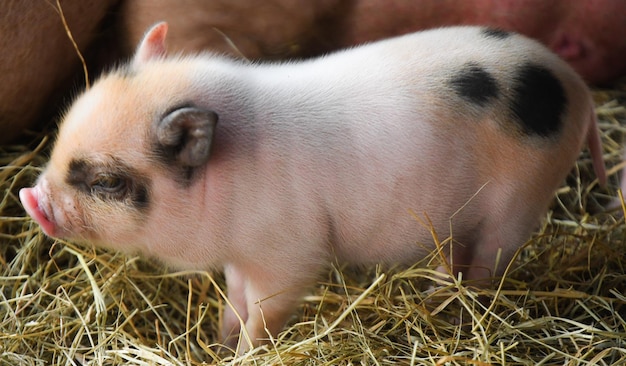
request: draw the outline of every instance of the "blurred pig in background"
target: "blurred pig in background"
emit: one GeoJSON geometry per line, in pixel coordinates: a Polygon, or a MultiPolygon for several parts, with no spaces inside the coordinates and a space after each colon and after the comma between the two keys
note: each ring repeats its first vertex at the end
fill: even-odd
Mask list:
{"type": "MultiPolygon", "coordinates": [[[[274,0],[260,2],[245,0],[135,0],[77,1],[59,0],[60,4],[75,42],[80,50],[85,53],[92,79],[102,69],[131,55],[146,28],[158,21],[170,22],[169,52],[189,52],[211,50],[251,59],[284,59],[310,57],[341,48],[428,28],[460,24],[479,24],[519,32],[541,41],[567,61],[588,82],[594,84],[610,83],[626,73],[626,0],[545,1],[541,0],[388,0],[322,1],[274,0]]],[[[14,0],[0,3],[0,72],[5,80],[0,85],[0,144],[14,141],[26,129],[38,129],[38,122],[49,120],[80,86],[83,79],[80,60],[64,28],[58,8],[54,2],[14,0]]]]}

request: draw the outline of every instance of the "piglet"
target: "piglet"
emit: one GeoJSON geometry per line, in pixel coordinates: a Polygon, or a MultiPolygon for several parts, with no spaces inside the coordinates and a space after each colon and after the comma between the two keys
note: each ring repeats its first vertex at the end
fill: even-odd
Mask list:
{"type": "Polygon", "coordinates": [[[144,254],[179,269],[224,269],[232,309],[225,309],[222,334],[234,346],[240,331],[245,329],[253,343],[243,344],[241,351],[279,333],[300,298],[326,265],[336,260],[367,266],[375,263],[411,265],[434,250],[431,228],[441,237],[452,237],[445,250],[455,272],[462,271],[465,279],[476,280],[499,274],[545,213],[555,191],[571,169],[588,136],[600,180],[605,180],[597,127],[589,91],[577,74],[563,61],[536,42],[516,34],[480,27],[454,27],[421,32],[378,42],[307,61],[278,64],[255,64],[208,54],[167,57],[164,44],[167,25],[160,22],[146,33],[131,62],[105,75],[79,97],[64,116],[50,161],[34,187],[20,190],[22,204],[47,235],[144,254]],[[242,329],[236,313],[245,323],[242,329]]]}

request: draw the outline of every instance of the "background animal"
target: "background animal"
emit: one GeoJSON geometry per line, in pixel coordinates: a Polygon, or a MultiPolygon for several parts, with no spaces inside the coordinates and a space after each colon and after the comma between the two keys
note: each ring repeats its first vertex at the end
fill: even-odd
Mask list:
{"type": "MultiPolygon", "coordinates": [[[[96,77],[100,71],[130,56],[146,27],[164,19],[173,24],[169,45],[171,52],[192,52],[209,49],[251,59],[283,59],[315,56],[338,49],[422,29],[457,24],[480,24],[519,32],[541,41],[567,61],[590,83],[609,83],[626,73],[626,31],[626,2],[619,0],[544,1],[540,0],[483,0],[451,1],[446,0],[392,1],[363,0],[353,1],[327,0],[312,2],[289,0],[272,0],[261,2],[245,0],[185,0],[173,2],[165,0],[58,1],[74,40],[86,59],[91,77],[96,77]]],[[[42,1],[14,0],[0,4],[0,69],[4,82],[0,84],[0,143],[13,142],[25,130],[39,130],[43,121],[49,121],[71,98],[72,93],[79,89],[84,78],[79,58],[68,36],[55,2],[42,1]]]]}

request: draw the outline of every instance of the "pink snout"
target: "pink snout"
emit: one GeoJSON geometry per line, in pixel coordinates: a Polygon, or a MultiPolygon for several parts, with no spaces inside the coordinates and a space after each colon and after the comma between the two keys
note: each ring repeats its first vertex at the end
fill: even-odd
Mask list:
{"type": "Polygon", "coordinates": [[[41,206],[41,197],[42,193],[37,185],[35,188],[22,188],[19,192],[20,199],[27,213],[39,224],[46,235],[54,237],[56,233],[56,225],[49,217],[49,216],[41,206]]]}

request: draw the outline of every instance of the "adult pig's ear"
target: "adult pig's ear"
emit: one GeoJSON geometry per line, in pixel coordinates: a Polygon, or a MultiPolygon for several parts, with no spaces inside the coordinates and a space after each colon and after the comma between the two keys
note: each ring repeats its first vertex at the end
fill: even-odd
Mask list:
{"type": "Polygon", "coordinates": [[[194,107],[184,107],[171,111],[166,115],[157,123],[156,130],[156,137],[159,151],[168,162],[177,164],[179,166],[193,168],[198,167],[204,164],[208,161],[215,128],[218,119],[218,115],[212,111],[194,107]]]}
{"type": "Polygon", "coordinates": [[[132,63],[133,67],[138,67],[151,60],[157,58],[161,58],[166,55],[165,40],[168,28],[168,24],[165,22],[160,22],[151,27],[145,34],[136,51],[132,63]]]}

